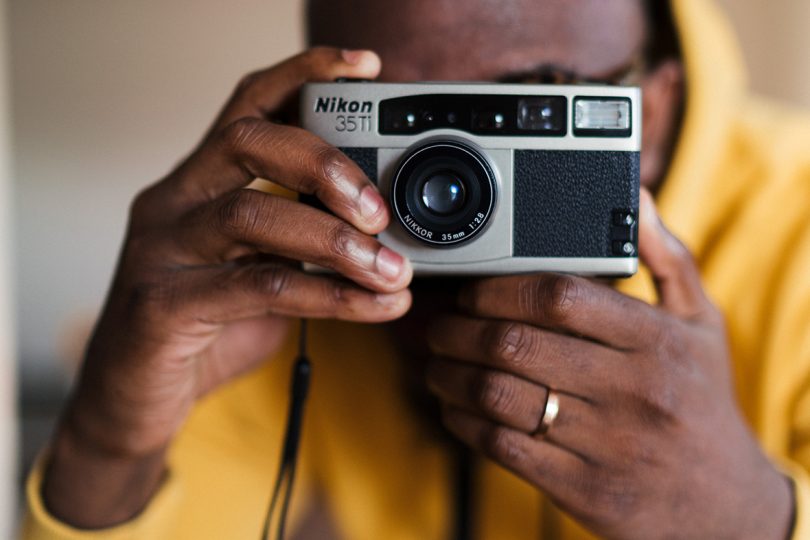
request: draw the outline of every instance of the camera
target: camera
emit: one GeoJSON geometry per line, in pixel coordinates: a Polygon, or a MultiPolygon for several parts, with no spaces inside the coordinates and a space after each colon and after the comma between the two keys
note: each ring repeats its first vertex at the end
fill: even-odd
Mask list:
{"type": "Polygon", "coordinates": [[[489,83],[378,83],[362,81],[305,84],[301,97],[302,126],[338,148],[355,161],[389,201],[393,216],[391,225],[379,235],[380,242],[410,258],[417,275],[488,275],[538,272],[560,272],[594,276],[628,276],[637,272],[637,227],[640,179],[641,93],[639,88],[583,85],[577,86],[489,83]]]}

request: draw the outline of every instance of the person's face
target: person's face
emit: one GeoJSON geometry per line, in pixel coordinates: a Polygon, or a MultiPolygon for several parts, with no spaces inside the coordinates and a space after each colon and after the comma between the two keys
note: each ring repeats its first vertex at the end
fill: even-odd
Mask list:
{"type": "Polygon", "coordinates": [[[644,39],[643,13],[638,0],[548,0],[400,0],[393,2],[374,0],[315,0],[311,14],[311,37],[313,42],[351,48],[370,48],[379,53],[383,60],[382,81],[436,80],[499,80],[533,72],[539,67],[551,66],[568,70],[592,78],[610,75],[629,65],[642,46],[644,39]]]}
{"type": "MultiPolygon", "coordinates": [[[[382,57],[381,81],[391,82],[445,80],[534,82],[556,74],[576,75],[579,79],[608,81],[626,72],[641,55],[646,35],[645,18],[640,0],[406,0],[312,0],[308,24],[311,44],[375,50],[382,57]]],[[[657,87],[645,88],[645,151],[642,157],[642,182],[652,187],[663,174],[663,160],[656,148],[664,148],[671,133],[678,96],[672,95],[671,73],[657,87]]]]}

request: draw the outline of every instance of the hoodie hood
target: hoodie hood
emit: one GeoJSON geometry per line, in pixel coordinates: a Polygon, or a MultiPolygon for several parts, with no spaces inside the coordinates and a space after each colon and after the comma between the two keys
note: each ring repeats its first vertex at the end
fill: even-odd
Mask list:
{"type": "Polygon", "coordinates": [[[727,18],[712,0],[671,0],[673,12],[680,39],[686,78],[686,94],[683,120],[670,169],[658,196],[659,209],[665,222],[693,251],[698,258],[704,250],[709,232],[717,227],[725,212],[718,212],[718,206],[728,208],[743,191],[743,185],[726,181],[722,186],[710,180],[718,177],[718,168],[723,166],[738,115],[746,100],[747,90],[747,78],[741,53],[727,18]]]}

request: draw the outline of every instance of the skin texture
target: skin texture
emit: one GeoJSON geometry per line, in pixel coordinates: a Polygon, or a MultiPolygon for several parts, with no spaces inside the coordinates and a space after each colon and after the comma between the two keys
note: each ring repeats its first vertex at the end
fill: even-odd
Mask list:
{"type": "MultiPolygon", "coordinates": [[[[96,528],[126,521],[143,509],[163,476],[165,451],[197,398],[260,362],[279,347],[291,315],[381,322],[394,320],[409,310],[411,270],[406,260],[380,247],[371,235],[388,226],[389,213],[362,172],[333,148],[301,130],[267,122],[281,115],[303,81],[344,77],[388,80],[499,80],[533,72],[537,66],[557,66],[593,79],[608,75],[630,64],[645,41],[645,26],[636,0],[506,0],[402,0],[392,4],[369,0],[313,1],[310,32],[313,43],[376,50],[383,60],[371,53],[319,49],[244,79],[198,148],[174,171],[136,198],[116,277],[88,351],[81,378],[56,433],[43,489],[46,506],[59,518],[77,527],[96,528]],[[335,217],[277,197],[241,189],[255,177],[264,177],[303,193],[314,193],[335,213],[335,217]],[[303,260],[331,266],[348,280],[303,274],[288,263],[303,260]]],[[[767,460],[746,428],[729,386],[730,369],[722,318],[703,295],[696,267],[685,249],[659,225],[651,205],[646,204],[640,254],[653,271],[663,303],[651,307],[584,279],[549,275],[487,279],[470,283],[456,300],[451,314],[439,316],[429,337],[413,326],[417,339],[436,354],[428,370],[428,385],[442,403],[445,424],[458,438],[546,491],[564,510],[599,534],[613,538],[784,538],[791,513],[791,493],[786,481],[767,460]],[[533,436],[549,387],[561,392],[561,415],[546,437],[533,436]]],[[[645,73],[643,183],[654,189],[664,176],[684,88],[680,61],[671,58],[645,73]]],[[[438,308],[416,297],[417,307],[434,317],[438,308]]]]}
{"type": "Polygon", "coordinates": [[[661,225],[648,192],[643,196],[640,237],[641,257],[654,276],[661,303],[655,307],[620,294],[607,285],[572,276],[550,275],[488,279],[471,283],[458,295],[459,312],[434,320],[427,340],[437,358],[428,365],[427,383],[442,403],[443,422],[459,439],[544,490],[561,509],[602,537],[624,539],[691,538],[786,538],[790,516],[790,489],[759,448],[735,404],[723,317],[703,293],[697,269],[688,251],[661,225]],[[546,434],[537,433],[551,387],[559,396],[559,414],[546,434]]]}
{"type": "Polygon", "coordinates": [[[408,287],[412,273],[408,260],[382,246],[371,235],[387,227],[390,215],[380,195],[357,166],[337,150],[306,131],[268,122],[305,81],[377,76],[380,61],[375,54],[324,49],[314,49],[272,68],[246,76],[200,145],[174,172],[141,193],[132,205],[129,228],[112,288],[88,349],[80,380],[59,424],[43,489],[45,502],[54,515],[77,527],[96,528],[126,521],[143,508],[163,476],[165,451],[197,398],[257,364],[277,350],[287,330],[287,317],[325,317],[379,323],[402,316],[411,304],[408,287]],[[267,178],[300,193],[316,194],[334,216],[294,201],[243,188],[256,177],[267,178]],[[304,274],[289,261],[307,261],[331,267],[348,280],[304,274]]]}

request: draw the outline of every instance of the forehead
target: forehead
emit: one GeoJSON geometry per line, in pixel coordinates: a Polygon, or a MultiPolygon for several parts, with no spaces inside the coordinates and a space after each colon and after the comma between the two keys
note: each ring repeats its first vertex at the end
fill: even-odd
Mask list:
{"type": "Polygon", "coordinates": [[[369,0],[311,0],[307,21],[312,45],[327,45],[350,48],[369,48],[378,52],[383,60],[383,80],[493,80],[508,74],[528,71],[537,65],[550,64],[587,76],[597,77],[625,66],[643,43],[645,30],[643,11],[639,0],[403,0],[392,1],[369,0]]]}

